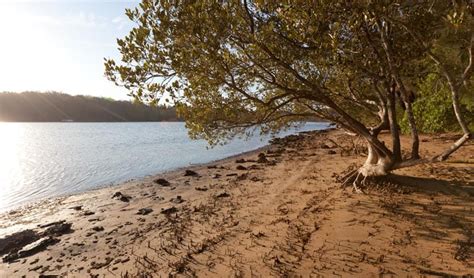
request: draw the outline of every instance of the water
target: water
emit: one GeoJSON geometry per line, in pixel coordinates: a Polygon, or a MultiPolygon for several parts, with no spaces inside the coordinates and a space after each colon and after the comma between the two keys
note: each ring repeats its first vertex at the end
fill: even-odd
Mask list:
{"type": "MultiPolygon", "coordinates": [[[[271,137],[253,137],[248,140],[237,139],[226,145],[208,149],[206,141],[200,140],[194,141],[189,139],[183,123],[0,123],[0,211],[8,209],[30,201],[84,191],[113,183],[118,183],[131,179],[159,173],[193,164],[204,163],[258,148],[265,145],[271,137]]],[[[308,123],[297,130],[293,129],[279,134],[281,136],[301,131],[327,128],[325,123],[308,123]]]]}

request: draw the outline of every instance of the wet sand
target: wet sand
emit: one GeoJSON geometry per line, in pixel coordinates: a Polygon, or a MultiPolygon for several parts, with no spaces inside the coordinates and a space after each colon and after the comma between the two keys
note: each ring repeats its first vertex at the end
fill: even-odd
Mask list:
{"type": "MultiPolygon", "coordinates": [[[[209,164],[186,168],[160,175],[71,196],[48,200],[0,215],[0,238],[21,231],[30,230],[39,238],[54,239],[26,256],[14,257],[0,264],[0,277],[37,277],[41,275],[57,275],[61,277],[144,277],[179,276],[219,277],[342,276],[375,277],[380,275],[395,276],[465,275],[474,273],[474,145],[472,141],[446,162],[396,171],[389,181],[368,187],[367,194],[356,194],[349,188],[341,188],[337,178],[350,164],[359,165],[364,161],[364,143],[338,130],[327,132],[310,132],[280,140],[263,149],[209,164]],[[52,223],[48,228],[37,226],[52,223]],[[63,224],[71,224],[68,230],[63,224]],[[62,229],[50,231],[50,227],[62,229]]],[[[451,135],[422,136],[421,155],[435,154],[452,142],[451,135]]]]}

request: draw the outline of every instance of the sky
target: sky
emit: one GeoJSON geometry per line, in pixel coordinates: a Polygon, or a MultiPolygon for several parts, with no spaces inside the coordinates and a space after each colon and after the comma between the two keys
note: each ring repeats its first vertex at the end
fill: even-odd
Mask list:
{"type": "Polygon", "coordinates": [[[20,92],[25,91],[58,91],[74,95],[79,94],[113,98],[119,100],[129,99],[126,89],[116,86],[105,78],[103,61],[104,57],[119,59],[120,55],[117,49],[116,39],[126,36],[133,26],[132,22],[125,16],[125,9],[136,7],[140,1],[102,0],[0,0],[0,91],[20,92]]]}

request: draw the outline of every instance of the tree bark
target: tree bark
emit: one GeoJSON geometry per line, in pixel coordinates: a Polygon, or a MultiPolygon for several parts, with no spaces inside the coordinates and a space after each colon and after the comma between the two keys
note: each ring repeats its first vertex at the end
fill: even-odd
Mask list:
{"type": "Polygon", "coordinates": [[[408,98],[408,93],[401,77],[400,76],[398,71],[395,66],[395,62],[393,58],[392,51],[391,47],[386,35],[386,30],[388,22],[384,22],[385,25],[378,23],[378,26],[383,47],[386,55],[388,66],[392,76],[396,83],[400,92],[402,97],[402,101],[406,104],[406,110],[408,118],[411,131],[412,143],[412,151],[411,155],[413,159],[419,158],[419,138],[415,120],[412,110],[411,104],[408,98]]]}
{"type": "Polygon", "coordinates": [[[400,137],[397,119],[396,114],[395,91],[390,88],[389,87],[388,92],[387,105],[391,136],[392,140],[392,144],[393,158],[396,161],[400,161],[402,160],[401,156],[401,152],[400,137]]]}
{"type": "Polygon", "coordinates": [[[412,143],[411,154],[411,159],[418,159],[420,158],[419,153],[419,139],[418,132],[413,112],[412,107],[412,105],[410,101],[404,101],[406,106],[406,111],[410,128],[411,130],[412,143]]]}
{"type": "Polygon", "coordinates": [[[393,163],[389,157],[380,156],[376,148],[369,142],[368,145],[368,155],[366,160],[362,167],[358,168],[358,173],[364,177],[384,176],[388,174],[393,163]]]}

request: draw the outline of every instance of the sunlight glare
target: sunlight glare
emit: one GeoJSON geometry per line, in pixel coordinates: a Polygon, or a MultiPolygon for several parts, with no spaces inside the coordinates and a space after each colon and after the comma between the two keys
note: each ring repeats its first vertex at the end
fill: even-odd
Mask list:
{"type": "MultiPolygon", "coordinates": [[[[56,40],[51,27],[55,25],[54,18],[46,16],[35,15],[12,4],[2,4],[0,7],[0,35],[2,39],[0,46],[0,60],[3,64],[0,68],[0,74],[1,78],[4,82],[4,90],[20,91],[40,88],[45,89],[51,86],[49,83],[53,77],[59,81],[67,79],[64,70],[67,66],[68,58],[60,42],[56,40]]],[[[67,74],[75,74],[70,72],[67,74]]]]}
{"type": "Polygon", "coordinates": [[[4,206],[9,196],[7,193],[13,191],[14,181],[14,177],[22,179],[22,173],[20,162],[20,157],[21,153],[20,145],[23,139],[24,134],[24,130],[23,126],[17,123],[0,123],[0,207],[4,206]]]}

